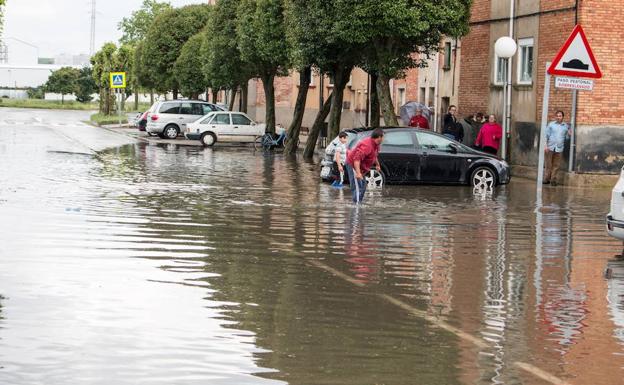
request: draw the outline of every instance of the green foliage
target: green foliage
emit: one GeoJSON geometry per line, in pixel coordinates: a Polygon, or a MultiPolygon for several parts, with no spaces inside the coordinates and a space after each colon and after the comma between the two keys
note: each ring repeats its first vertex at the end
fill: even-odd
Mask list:
{"type": "Polygon", "coordinates": [[[284,13],[284,0],[240,0],[237,12],[237,19],[236,32],[241,59],[250,65],[251,70],[261,76],[266,76],[278,74],[286,74],[288,67],[288,45],[285,38],[284,13]]]}
{"type": "Polygon", "coordinates": [[[105,44],[100,50],[92,56],[91,60],[93,77],[96,84],[100,89],[105,89],[110,88],[109,79],[110,72],[116,71],[115,60],[115,56],[117,49],[116,45],[111,42],[105,44]]]}
{"type": "Polygon", "coordinates": [[[197,4],[164,11],[155,18],[149,29],[141,50],[142,55],[141,64],[142,68],[149,67],[149,79],[158,91],[164,92],[179,89],[177,79],[174,74],[174,64],[180,54],[181,48],[188,39],[201,31],[209,20],[211,6],[204,4],[197,4]]]}
{"type": "Polygon", "coordinates": [[[120,44],[130,44],[134,45],[141,41],[146,37],[149,27],[158,15],[172,8],[170,4],[165,2],[159,2],[155,0],[143,0],[142,7],[138,10],[133,12],[130,17],[124,17],[117,27],[122,31],[122,36],[120,39],[120,44]]]}
{"type": "Polygon", "coordinates": [[[181,50],[180,55],[175,62],[174,69],[178,84],[180,85],[180,89],[184,95],[195,97],[206,90],[207,86],[202,71],[202,58],[200,54],[203,41],[205,37],[204,33],[200,33],[190,38],[184,45],[181,50]]]}
{"type": "Polygon", "coordinates": [[[76,82],[76,88],[75,93],[77,101],[84,103],[89,103],[92,99],[92,94],[96,93],[98,89],[96,84],[93,78],[93,70],[89,67],[85,67],[79,70],[79,76],[76,82]]]}
{"type": "Polygon", "coordinates": [[[368,69],[389,77],[401,77],[406,69],[415,67],[423,64],[418,53],[428,54],[438,50],[439,42],[443,35],[459,37],[467,32],[471,0],[338,0],[335,10],[338,20],[337,27],[334,31],[339,39],[343,39],[357,45],[366,46],[364,65],[368,69]]]}
{"type": "Polygon", "coordinates": [[[201,49],[201,55],[203,62],[203,73],[210,86],[217,89],[230,89],[246,82],[255,75],[250,65],[242,60],[236,37],[237,10],[241,0],[219,0],[216,4],[211,19],[206,28],[201,49]]]}
{"type": "MultiPolygon", "coordinates": [[[[93,123],[97,125],[119,124],[120,119],[118,115],[109,115],[98,113],[91,115],[90,120],[93,123]]],[[[128,122],[127,117],[122,115],[121,119],[121,123],[124,124],[128,122]]]]}
{"type": "Polygon", "coordinates": [[[63,67],[52,72],[45,85],[45,89],[49,92],[58,93],[62,95],[62,102],[65,94],[71,94],[75,92],[77,88],[77,81],[80,76],[80,70],[70,67],[63,67]]]}
{"type": "Polygon", "coordinates": [[[55,100],[29,99],[1,99],[3,107],[38,109],[52,109],[75,110],[93,110],[98,108],[97,104],[93,103],[82,103],[71,101],[65,101],[63,102],[55,100]]]}
{"type": "Polygon", "coordinates": [[[31,87],[26,90],[29,99],[44,99],[45,95],[45,91],[44,86],[40,86],[35,88],[31,87]]]}

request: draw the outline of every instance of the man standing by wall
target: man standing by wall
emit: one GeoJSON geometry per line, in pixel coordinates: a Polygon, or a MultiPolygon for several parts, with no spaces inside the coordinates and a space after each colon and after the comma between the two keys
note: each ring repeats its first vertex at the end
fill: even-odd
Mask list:
{"type": "Polygon", "coordinates": [[[378,171],[382,171],[378,159],[378,155],[383,138],[385,132],[380,128],[376,128],[372,133],[370,137],[363,139],[356,145],[354,149],[348,152],[346,166],[349,178],[353,201],[355,203],[362,203],[366,189],[366,181],[363,176],[368,173],[374,164],[378,171]]]}
{"type": "Polygon", "coordinates": [[[550,122],[546,129],[546,135],[547,145],[545,150],[546,154],[544,179],[543,183],[555,186],[558,184],[557,177],[565,144],[565,140],[570,137],[570,129],[568,125],[563,122],[564,115],[563,111],[556,111],[556,117],[555,121],[550,122]]]}

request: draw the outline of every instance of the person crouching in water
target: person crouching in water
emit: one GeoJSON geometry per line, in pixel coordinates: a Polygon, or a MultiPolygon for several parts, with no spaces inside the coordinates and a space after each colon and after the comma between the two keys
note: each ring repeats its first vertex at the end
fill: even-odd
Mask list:
{"type": "Polygon", "coordinates": [[[366,189],[367,184],[364,177],[374,165],[377,170],[382,171],[378,159],[378,155],[382,141],[383,143],[384,132],[381,128],[377,128],[372,132],[371,136],[361,140],[347,155],[346,166],[349,178],[353,201],[355,203],[362,203],[366,189]]]}
{"type": "Polygon", "coordinates": [[[496,155],[500,146],[503,134],[503,130],[501,126],[496,122],[496,118],[494,114],[489,115],[488,122],[484,123],[481,128],[474,144],[483,151],[491,154],[496,155]]]}

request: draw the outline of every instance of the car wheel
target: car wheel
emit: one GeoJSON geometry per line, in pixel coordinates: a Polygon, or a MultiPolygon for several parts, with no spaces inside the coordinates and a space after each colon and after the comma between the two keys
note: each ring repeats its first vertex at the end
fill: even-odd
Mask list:
{"type": "Polygon", "coordinates": [[[383,174],[383,172],[375,170],[376,169],[371,169],[368,175],[365,177],[367,181],[369,189],[370,188],[382,188],[385,182],[385,178],[383,174]]]}
{"type": "Polygon", "coordinates": [[[494,172],[488,167],[478,167],[472,172],[470,180],[471,186],[484,189],[489,189],[493,188],[496,184],[496,176],[494,172]]]}
{"type": "Polygon", "coordinates": [[[172,124],[165,127],[163,134],[166,139],[176,139],[179,133],[179,128],[175,125],[172,124]]]}
{"type": "Polygon", "coordinates": [[[203,145],[207,147],[211,147],[212,146],[216,143],[217,139],[214,133],[206,132],[200,137],[200,140],[203,145]]]}

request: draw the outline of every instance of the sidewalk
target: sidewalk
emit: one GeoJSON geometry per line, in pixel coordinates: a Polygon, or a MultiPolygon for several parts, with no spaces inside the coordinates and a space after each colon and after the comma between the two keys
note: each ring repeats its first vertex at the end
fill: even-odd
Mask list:
{"type": "MultiPolygon", "coordinates": [[[[611,189],[617,182],[619,175],[599,174],[589,174],[571,173],[560,171],[559,174],[559,180],[562,180],[562,185],[571,187],[596,188],[606,188],[611,189]]],[[[512,177],[514,178],[519,177],[533,180],[537,180],[537,167],[512,165],[512,177]]]]}

